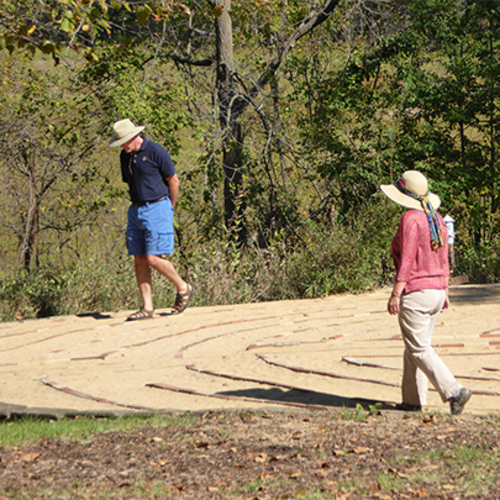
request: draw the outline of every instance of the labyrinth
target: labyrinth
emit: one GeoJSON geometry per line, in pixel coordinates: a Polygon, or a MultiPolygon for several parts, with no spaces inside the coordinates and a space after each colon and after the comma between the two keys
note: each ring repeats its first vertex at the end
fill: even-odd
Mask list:
{"type": "MultiPolygon", "coordinates": [[[[137,322],[126,322],[127,311],[56,317],[0,324],[0,409],[4,416],[19,414],[121,414],[125,412],[154,411],[182,412],[232,409],[297,408],[319,410],[332,410],[361,405],[367,409],[372,405],[391,411],[399,401],[403,346],[397,320],[385,311],[390,289],[359,295],[338,295],[322,299],[274,302],[227,306],[188,308],[182,315],[170,316],[166,309],[157,311],[155,318],[137,322]]],[[[500,411],[500,285],[459,285],[450,288],[451,308],[440,316],[434,335],[435,349],[463,385],[472,389],[474,393],[465,413],[485,415],[500,411]]],[[[449,412],[432,387],[427,405],[430,411],[449,412]]]]}

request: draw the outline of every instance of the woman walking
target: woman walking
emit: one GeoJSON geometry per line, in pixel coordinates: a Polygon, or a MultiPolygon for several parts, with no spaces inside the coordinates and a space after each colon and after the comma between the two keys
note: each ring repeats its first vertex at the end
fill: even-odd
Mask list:
{"type": "Polygon", "coordinates": [[[405,172],[394,185],[382,185],[381,190],[389,199],[409,209],[401,217],[399,227],[391,245],[391,252],[396,271],[396,282],[387,307],[389,314],[398,316],[403,339],[405,343],[401,409],[407,411],[420,411],[427,403],[428,380],[436,388],[443,402],[449,401],[451,414],[456,415],[461,413],[472,395],[472,391],[462,386],[437,354],[431,345],[434,326],[441,311],[448,309],[448,279],[449,273],[448,250],[448,241],[445,224],[440,214],[436,212],[440,204],[439,196],[428,192],[428,182],[424,175],[417,171],[411,170],[405,172]]]}

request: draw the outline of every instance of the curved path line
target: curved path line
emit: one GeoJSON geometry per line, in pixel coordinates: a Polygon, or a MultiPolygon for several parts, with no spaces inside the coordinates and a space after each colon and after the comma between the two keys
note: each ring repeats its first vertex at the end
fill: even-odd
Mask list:
{"type": "MultiPolygon", "coordinates": [[[[160,336],[152,339],[125,345],[121,347],[117,350],[138,348],[168,339],[185,335],[213,328],[217,328],[234,324],[244,323],[256,321],[260,321],[277,318],[279,316],[271,316],[263,318],[257,318],[237,320],[232,320],[227,322],[210,325],[205,325],[192,329],[185,330],[180,332],[160,336]]],[[[178,351],[181,355],[175,357],[182,357],[182,353],[189,347],[223,336],[232,335],[259,329],[260,328],[256,327],[231,332],[208,338],[198,342],[194,343],[182,348],[178,351]]],[[[102,359],[110,353],[106,352],[92,357],[89,359],[102,359]]],[[[71,349],[60,349],[53,352],[63,352],[68,351],[71,349]]],[[[140,330],[141,331],[150,330],[151,328],[140,330]]],[[[304,330],[297,330],[297,332],[301,332],[304,330]]],[[[158,328],[157,325],[154,329],[158,328]]],[[[86,343],[92,343],[94,341],[86,343]]]]}
{"type": "Polygon", "coordinates": [[[202,374],[238,381],[249,382],[258,383],[256,384],[273,386],[287,389],[291,390],[295,390],[307,393],[312,393],[316,392],[316,391],[299,387],[296,386],[258,379],[232,375],[209,370],[196,368],[195,365],[186,365],[186,369],[202,374]]]}
{"type": "MultiPolygon", "coordinates": [[[[344,334],[339,334],[334,336],[325,338],[324,340],[312,341],[302,341],[304,342],[296,341],[287,341],[274,343],[260,344],[257,342],[248,345],[246,349],[247,351],[250,350],[264,348],[275,347],[279,348],[280,347],[285,347],[301,345],[308,344],[324,344],[329,341],[337,340],[343,338],[344,334]]],[[[295,331],[291,333],[307,331],[303,330],[301,331],[295,331]]]]}
{"type": "MultiPolygon", "coordinates": [[[[351,357],[343,356],[342,361],[346,362],[346,363],[361,367],[366,367],[382,369],[390,370],[394,370],[402,372],[402,369],[393,367],[364,362],[360,360],[351,357]]],[[[482,377],[473,376],[455,375],[455,378],[468,380],[487,381],[500,382],[500,378],[482,377]]]]}
{"type": "Polygon", "coordinates": [[[342,375],[329,372],[314,370],[286,364],[266,357],[258,354],[256,354],[257,357],[266,363],[293,371],[303,373],[318,375],[333,378],[339,379],[350,380],[361,382],[370,383],[394,387],[400,387],[400,385],[388,382],[370,379],[366,379],[347,376],[342,375]]]}
{"type": "Polygon", "coordinates": [[[46,378],[41,378],[40,381],[45,385],[57,390],[76,397],[95,401],[99,403],[103,403],[127,408],[137,410],[155,411],[159,411],[158,409],[136,405],[121,403],[103,398],[89,394],[64,386],[62,386],[46,378]]]}
{"type": "MultiPolygon", "coordinates": [[[[286,364],[275,360],[270,359],[260,355],[255,356],[269,364],[281,367],[293,371],[297,372],[329,377],[339,379],[351,380],[361,382],[396,387],[400,387],[400,384],[396,384],[372,379],[365,379],[341,375],[329,372],[319,371],[309,369],[286,364]]],[[[500,396],[500,393],[493,391],[474,390],[472,394],[487,396],[500,396]]],[[[429,391],[438,392],[433,388],[429,388],[429,391]]]]}

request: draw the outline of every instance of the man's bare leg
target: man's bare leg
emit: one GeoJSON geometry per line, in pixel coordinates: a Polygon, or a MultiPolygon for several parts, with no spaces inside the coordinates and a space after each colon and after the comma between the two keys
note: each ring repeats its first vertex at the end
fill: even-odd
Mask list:
{"type": "Polygon", "coordinates": [[[148,311],[152,311],[153,307],[151,285],[151,275],[147,256],[145,255],[134,256],[136,278],[140,293],[142,298],[143,304],[143,308],[148,311]]]}
{"type": "Polygon", "coordinates": [[[145,257],[148,264],[150,266],[171,282],[176,288],[178,293],[184,293],[187,289],[187,284],[181,277],[178,273],[173,264],[168,260],[156,255],[147,255],[143,257],[145,257]]]}

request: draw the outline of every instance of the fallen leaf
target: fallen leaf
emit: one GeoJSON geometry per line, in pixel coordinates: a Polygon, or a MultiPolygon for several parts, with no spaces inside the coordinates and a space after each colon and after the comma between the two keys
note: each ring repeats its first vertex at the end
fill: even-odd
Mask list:
{"type": "Polygon", "coordinates": [[[356,447],[349,450],[349,453],[360,454],[372,453],[374,450],[370,448],[364,447],[356,447]]]}
{"type": "Polygon", "coordinates": [[[345,492],[347,493],[342,492],[340,493],[338,493],[335,498],[337,500],[344,500],[348,498],[351,494],[353,492],[345,492]]]}
{"type": "Polygon", "coordinates": [[[270,472],[263,471],[260,475],[260,479],[263,480],[269,479],[274,477],[274,474],[270,472]]]}
{"type": "Polygon", "coordinates": [[[329,481],[324,481],[322,484],[322,489],[327,490],[327,491],[331,490],[338,485],[337,481],[327,480],[329,481]]]}
{"type": "Polygon", "coordinates": [[[33,452],[35,453],[28,453],[24,454],[19,458],[22,460],[26,462],[31,462],[35,460],[35,459],[39,457],[40,453],[39,453],[33,452]]]}
{"type": "Polygon", "coordinates": [[[207,442],[196,442],[195,444],[194,442],[194,447],[197,448],[209,448],[210,444],[207,442]]]}
{"type": "Polygon", "coordinates": [[[295,471],[290,474],[290,478],[293,479],[295,479],[299,477],[302,473],[299,469],[298,471],[295,471]]]}
{"type": "Polygon", "coordinates": [[[321,469],[313,471],[313,475],[319,478],[323,478],[327,477],[328,473],[327,471],[321,469]]]}

